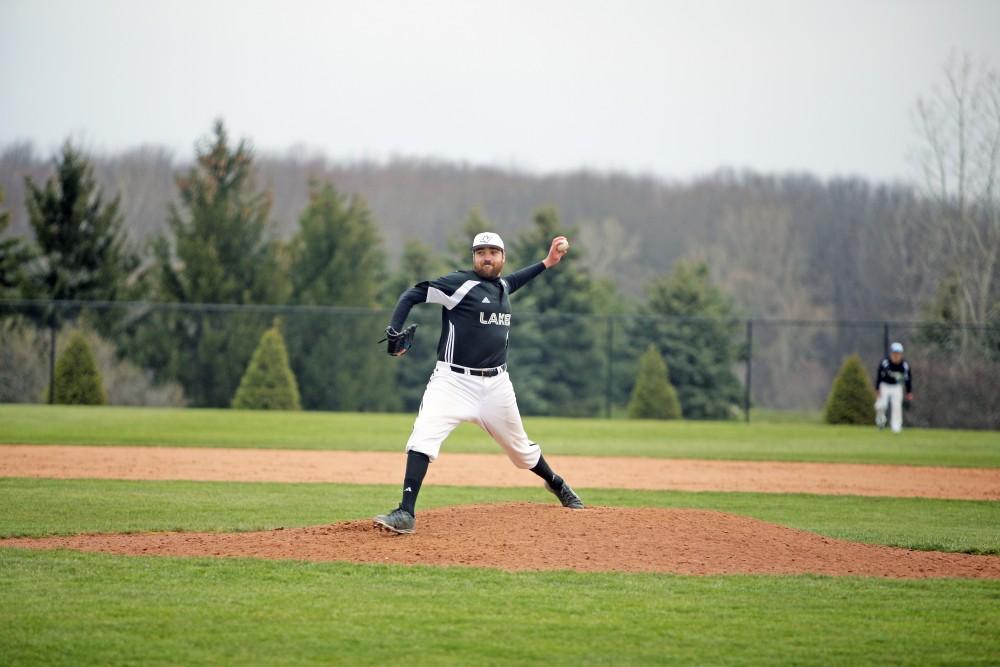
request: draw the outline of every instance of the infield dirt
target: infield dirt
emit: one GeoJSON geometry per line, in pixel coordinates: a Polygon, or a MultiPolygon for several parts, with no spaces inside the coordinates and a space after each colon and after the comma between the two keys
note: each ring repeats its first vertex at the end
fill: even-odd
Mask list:
{"type": "Polygon", "coordinates": [[[110,534],[0,540],[0,546],[46,549],[69,549],[127,555],[245,557],[269,559],[489,567],[511,571],[546,570],[661,572],[695,575],[736,574],[811,574],[917,578],[950,577],[1000,579],[1000,557],[918,551],[837,540],[740,516],[705,510],[596,507],[573,511],[553,505],[523,503],[440,508],[419,513],[416,534],[400,536],[380,531],[368,520],[312,527],[239,533],[184,533],[110,534]]]}
{"type": "MultiPolygon", "coordinates": [[[[1000,468],[973,468],[827,463],[806,463],[569,456],[549,457],[553,467],[577,488],[606,488],[698,491],[749,492],[1000,500],[1000,468]]],[[[403,476],[405,459],[403,453],[206,448],[30,445],[0,445],[0,476],[17,477],[274,482],[298,482],[360,484],[398,484],[403,476]]],[[[537,485],[538,481],[530,472],[516,469],[503,455],[446,453],[431,466],[427,483],[442,485],[515,487],[537,485]]]]}

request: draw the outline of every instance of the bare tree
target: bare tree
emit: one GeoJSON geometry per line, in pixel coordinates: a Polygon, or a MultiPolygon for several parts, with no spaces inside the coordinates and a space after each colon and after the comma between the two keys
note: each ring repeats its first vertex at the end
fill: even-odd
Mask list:
{"type": "Polygon", "coordinates": [[[623,269],[634,260],[638,253],[641,243],[640,237],[636,234],[631,234],[620,221],[612,217],[607,217],[600,221],[580,221],[580,245],[586,249],[588,261],[592,272],[596,277],[613,279],[622,273],[623,269]]]}
{"type": "Polygon", "coordinates": [[[934,87],[930,95],[917,100],[915,114],[920,143],[918,164],[923,176],[923,185],[932,204],[925,235],[939,261],[941,284],[954,290],[956,303],[950,304],[960,323],[984,324],[997,301],[996,290],[997,261],[1000,254],[1000,194],[997,190],[1000,164],[1000,73],[996,68],[973,64],[969,56],[951,57],[944,66],[944,85],[934,87]]]}

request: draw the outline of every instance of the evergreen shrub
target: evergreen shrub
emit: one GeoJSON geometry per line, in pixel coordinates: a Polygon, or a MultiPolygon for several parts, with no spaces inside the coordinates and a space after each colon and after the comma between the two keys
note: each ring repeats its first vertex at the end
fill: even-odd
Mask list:
{"type": "Polygon", "coordinates": [[[670,383],[666,363],[655,345],[650,344],[640,360],[636,381],[628,407],[628,417],[634,419],[677,419],[681,417],[681,408],[676,389],[670,383]]]}
{"type": "Polygon", "coordinates": [[[832,424],[845,424],[870,425],[874,423],[875,412],[874,405],[876,396],[859,355],[853,354],[845,359],[834,381],[825,407],[825,422],[832,424]]]}
{"type": "Polygon", "coordinates": [[[55,369],[54,403],[59,404],[84,405],[102,405],[106,403],[106,396],[94,356],[83,334],[78,332],[71,339],[66,349],[58,358],[55,369]]]}
{"type": "Polygon", "coordinates": [[[285,342],[276,323],[263,334],[244,374],[232,402],[232,407],[236,409],[256,409],[297,410],[301,409],[299,392],[295,376],[290,367],[285,342]]]}

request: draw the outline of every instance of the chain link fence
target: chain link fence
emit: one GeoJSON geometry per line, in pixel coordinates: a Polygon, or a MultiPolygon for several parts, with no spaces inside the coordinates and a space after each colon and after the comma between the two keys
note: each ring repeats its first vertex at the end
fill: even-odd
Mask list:
{"type": "MultiPolygon", "coordinates": [[[[686,416],[749,419],[759,411],[807,413],[818,420],[834,378],[845,357],[858,353],[872,376],[890,341],[901,340],[913,370],[915,400],[905,419],[909,425],[955,428],[1000,429],[1000,329],[918,322],[667,319],[644,316],[609,316],[515,312],[510,338],[509,365],[522,413],[530,415],[623,417],[643,352],[651,343],[659,348],[674,376],[687,378],[678,389],[686,416]]],[[[441,319],[438,308],[415,308],[410,319],[420,324],[414,348],[404,358],[390,358],[377,343],[390,316],[387,310],[316,307],[0,300],[0,402],[46,403],[50,400],[56,360],[72,335],[83,334],[93,350],[111,405],[228,407],[262,332],[277,322],[282,329],[305,409],[347,411],[416,411],[434,360],[441,319]]]]}

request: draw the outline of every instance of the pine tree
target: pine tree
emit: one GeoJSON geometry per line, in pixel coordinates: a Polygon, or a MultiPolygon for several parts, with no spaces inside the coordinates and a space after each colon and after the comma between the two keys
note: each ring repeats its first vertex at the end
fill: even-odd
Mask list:
{"type": "Polygon", "coordinates": [[[834,381],[826,404],[825,421],[831,424],[845,424],[870,425],[874,423],[875,412],[874,407],[876,396],[859,355],[853,354],[845,359],[834,381]]]}
{"type": "MultiPolygon", "coordinates": [[[[33,257],[30,249],[22,239],[15,237],[4,237],[4,233],[10,223],[10,211],[0,211],[0,298],[15,296],[26,279],[26,267],[33,257]]],[[[0,204],[4,203],[4,192],[0,187],[0,204]]]]}
{"type": "Polygon", "coordinates": [[[671,274],[654,282],[648,292],[648,302],[643,312],[649,317],[639,319],[631,335],[640,343],[653,341],[670,361],[670,382],[677,389],[684,417],[694,419],[729,419],[738,405],[741,394],[741,385],[731,371],[739,356],[739,348],[736,342],[738,331],[731,300],[711,282],[707,263],[676,262],[671,274]]]}
{"type": "Polygon", "coordinates": [[[640,359],[638,374],[628,408],[628,417],[634,419],[677,419],[681,417],[681,409],[676,391],[669,381],[666,363],[655,346],[651,343],[640,359]]]}
{"type": "Polygon", "coordinates": [[[358,310],[327,314],[298,313],[288,321],[286,328],[291,349],[292,365],[301,384],[304,406],[309,409],[390,411],[402,407],[398,393],[392,390],[396,369],[380,347],[373,345],[385,326],[385,316],[370,312],[376,305],[381,286],[385,281],[385,261],[377,231],[365,202],[359,197],[345,198],[330,184],[312,183],[309,203],[299,219],[299,229],[289,246],[292,304],[353,307],[358,310]]]}
{"type": "MultiPolygon", "coordinates": [[[[139,263],[138,257],[128,246],[117,196],[106,202],[102,190],[96,183],[91,165],[81,152],[66,141],[55,163],[55,172],[41,188],[28,176],[25,180],[27,189],[26,208],[35,239],[29,251],[32,261],[23,265],[25,269],[20,279],[20,294],[29,298],[59,300],[100,300],[113,301],[134,296],[137,291],[128,284],[139,263]]],[[[27,316],[39,323],[58,330],[67,318],[75,317],[82,309],[47,306],[28,310],[27,316]]],[[[119,321],[122,313],[116,309],[83,313],[99,331],[106,333],[119,321]]]]}
{"type": "Polygon", "coordinates": [[[30,269],[26,290],[32,297],[59,300],[115,300],[125,291],[127,278],[138,265],[138,257],[128,249],[119,207],[119,196],[105,202],[102,190],[97,186],[91,165],[79,151],[68,142],[63,145],[54,176],[50,177],[40,189],[29,176],[25,179],[28,191],[26,206],[38,249],[38,259],[30,269]]]}
{"type": "Polygon", "coordinates": [[[177,178],[181,205],[171,204],[168,210],[168,226],[173,236],[157,238],[154,248],[159,276],[159,296],[178,302],[254,304],[279,302],[286,294],[278,259],[278,246],[272,237],[270,215],[271,199],[268,193],[256,191],[253,176],[253,151],[245,139],[232,148],[223,121],[217,120],[210,140],[199,143],[196,165],[177,178]]]}
{"type": "Polygon", "coordinates": [[[106,403],[106,396],[93,354],[85,338],[81,333],[77,333],[71,339],[66,349],[58,358],[55,369],[54,403],[59,404],[88,405],[102,405],[106,403]]]}
{"type": "Polygon", "coordinates": [[[232,402],[233,409],[255,409],[300,410],[300,396],[295,376],[290,368],[287,350],[277,322],[271,328],[264,332],[245,372],[232,402]]]}
{"type": "MultiPolygon", "coordinates": [[[[177,179],[180,202],[168,208],[168,232],[154,241],[153,294],[159,301],[189,303],[232,304],[271,304],[283,301],[287,293],[287,279],[279,263],[279,244],[273,239],[269,195],[254,188],[252,151],[245,140],[232,147],[221,119],[215,123],[213,136],[197,145],[197,163],[177,179]]],[[[267,317],[254,312],[180,311],[159,312],[140,328],[130,346],[130,352],[143,367],[158,369],[158,379],[179,381],[194,406],[228,406],[254,348],[254,343],[268,326],[267,317]]]]}

